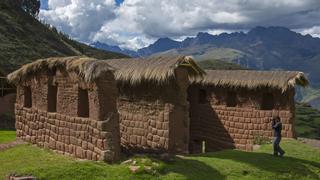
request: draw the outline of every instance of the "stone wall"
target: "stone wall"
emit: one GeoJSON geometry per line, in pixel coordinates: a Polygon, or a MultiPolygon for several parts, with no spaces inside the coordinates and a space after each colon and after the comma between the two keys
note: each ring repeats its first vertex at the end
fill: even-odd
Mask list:
{"type": "Polygon", "coordinates": [[[166,152],[169,148],[169,122],[170,104],[158,102],[136,101],[136,102],[127,100],[123,98],[118,102],[118,106],[120,114],[120,124],[121,144],[125,149],[125,150],[141,152],[166,152]]]}
{"type": "Polygon", "coordinates": [[[142,152],[159,152],[180,153],[184,153],[188,152],[189,124],[187,94],[188,79],[187,78],[187,72],[182,69],[177,71],[177,79],[167,84],[160,85],[149,82],[135,86],[129,85],[122,85],[120,88],[120,97],[118,100],[118,109],[120,113],[120,124],[121,144],[125,151],[142,152]]]}
{"type": "Polygon", "coordinates": [[[119,158],[120,148],[119,121],[119,117],[116,106],[117,92],[116,84],[112,73],[106,73],[104,77],[91,84],[84,83],[73,74],[63,73],[58,71],[54,76],[48,76],[44,73],[37,76],[27,81],[21,86],[17,88],[17,102],[15,107],[16,121],[17,137],[31,143],[36,144],[41,147],[52,149],[63,153],[72,155],[78,158],[93,160],[100,160],[112,162],[119,158]],[[88,91],[89,117],[78,117],[78,109],[81,104],[78,105],[78,97],[79,87],[88,91]],[[48,106],[48,85],[53,85],[57,86],[57,97],[56,112],[47,112],[48,106]],[[23,107],[24,97],[24,90],[23,86],[30,86],[32,93],[32,108],[23,107]]]}
{"type": "Polygon", "coordinates": [[[102,128],[101,122],[86,118],[80,118],[54,113],[50,113],[32,108],[24,108],[17,104],[16,107],[16,121],[17,137],[31,143],[36,144],[40,147],[48,148],[54,150],[79,158],[93,160],[113,160],[113,152],[110,150],[112,146],[111,141],[107,140],[113,135],[106,131],[102,131],[101,126],[102,128]]]}
{"type": "Polygon", "coordinates": [[[244,89],[237,91],[237,103],[236,107],[227,107],[226,100],[228,89],[223,88],[205,87],[207,88],[201,87],[201,89],[205,89],[207,93],[207,98],[206,102],[199,103],[199,87],[191,87],[189,90],[189,99],[191,104],[190,113],[191,120],[190,124],[190,150],[196,153],[201,151],[202,143],[205,142],[205,147],[207,152],[230,148],[234,148],[251,151],[254,142],[254,138],[259,137],[273,137],[270,119],[274,116],[280,116],[283,125],[283,129],[282,133],[283,137],[287,137],[291,138],[295,136],[293,127],[294,111],[294,90],[292,89],[283,94],[279,91],[273,89],[273,93],[275,98],[275,106],[273,110],[261,110],[260,106],[262,93],[269,90],[248,91],[244,89]]]}

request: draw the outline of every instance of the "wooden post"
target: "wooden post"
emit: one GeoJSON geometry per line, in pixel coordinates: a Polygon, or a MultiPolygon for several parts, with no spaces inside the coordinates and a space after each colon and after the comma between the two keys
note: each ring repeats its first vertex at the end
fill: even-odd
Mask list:
{"type": "Polygon", "coordinates": [[[0,75],[0,97],[3,97],[5,95],[5,91],[11,92],[11,91],[15,89],[15,86],[12,85],[8,82],[6,77],[1,77],[0,75]]]}
{"type": "Polygon", "coordinates": [[[1,97],[5,96],[4,95],[4,85],[3,80],[2,82],[3,77],[0,77],[1,91],[1,97]]]}

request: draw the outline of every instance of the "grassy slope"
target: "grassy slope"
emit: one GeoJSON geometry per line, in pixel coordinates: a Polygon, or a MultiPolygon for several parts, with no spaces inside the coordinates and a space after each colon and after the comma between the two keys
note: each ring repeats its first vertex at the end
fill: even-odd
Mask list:
{"type": "Polygon", "coordinates": [[[42,179],[139,179],[227,179],[320,179],[320,150],[301,143],[294,140],[288,140],[283,142],[283,147],[287,152],[286,157],[280,158],[271,156],[272,149],[271,145],[263,145],[259,151],[255,152],[244,152],[236,150],[229,150],[212,153],[182,157],[176,157],[174,161],[168,163],[144,157],[135,157],[139,165],[143,164],[142,159],[146,160],[145,164],[152,164],[151,161],[156,162],[159,166],[155,166],[156,172],[150,173],[142,171],[136,174],[129,173],[128,165],[122,165],[118,164],[112,165],[96,162],[78,160],[65,156],[57,154],[47,150],[43,150],[29,145],[21,145],[17,147],[0,152],[0,178],[12,172],[19,174],[31,174],[42,179]]]}
{"type": "Polygon", "coordinates": [[[227,62],[220,60],[204,60],[197,62],[200,67],[204,69],[209,69],[213,70],[217,69],[222,70],[233,70],[246,69],[241,66],[236,64],[227,62]]]}
{"type": "Polygon", "coordinates": [[[241,51],[229,48],[215,48],[211,47],[207,49],[206,50],[203,54],[199,55],[197,55],[194,57],[198,60],[214,59],[221,60],[228,62],[231,62],[244,56],[245,54],[241,51]]]}
{"type": "Polygon", "coordinates": [[[314,138],[320,139],[320,111],[317,110],[307,106],[305,106],[301,104],[297,104],[296,107],[296,112],[295,129],[299,137],[314,138]]]}
{"type": "Polygon", "coordinates": [[[302,88],[300,89],[301,93],[304,96],[302,97],[301,97],[300,101],[305,103],[309,103],[313,105],[313,107],[320,110],[320,103],[311,103],[314,101],[320,102],[320,88],[308,87],[306,88],[302,88]]]}
{"type": "Polygon", "coordinates": [[[0,130],[0,144],[2,143],[6,143],[14,141],[16,138],[16,132],[11,130],[0,130]]]}
{"type": "Polygon", "coordinates": [[[36,59],[41,58],[55,56],[65,56],[84,55],[107,59],[108,58],[115,58],[124,57],[126,56],[116,53],[111,53],[96,49],[69,39],[65,36],[49,28],[25,13],[21,10],[11,7],[4,1],[0,1],[0,71],[7,73],[15,69],[21,65],[36,59]]]}

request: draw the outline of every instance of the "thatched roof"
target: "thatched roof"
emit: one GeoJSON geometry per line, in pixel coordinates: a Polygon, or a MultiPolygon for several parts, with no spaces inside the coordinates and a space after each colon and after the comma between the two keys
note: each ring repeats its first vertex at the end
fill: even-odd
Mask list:
{"type": "Polygon", "coordinates": [[[18,84],[23,81],[34,75],[38,72],[59,69],[64,70],[68,72],[75,72],[81,77],[82,77],[85,82],[91,82],[102,75],[103,72],[114,71],[114,69],[105,61],[97,60],[93,58],[90,58],[82,56],[75,56],[73,57],[59,57],[43,59],[40,59],[32,63],[27,64],[23,66],[19,69],[13,72],[7,76],[8,79],[11,83],[18,84]]]}
{"type": "Polygon", "coordinates": [[[99,77],[104,71],[114,71],[116,68],[115,77],[118,82],[129,83],[132,85],[137,84],[143,81],[153,81],[159,83],[164,83],[175,77],[175,69],[179,67],[186,67],[190,77],[195,77],[202,76],[204,72],[190,57],[182,56],[157,56],[146,58],[139,58],[133,59],[133,58],[105,60],[99,60],[82,56],[76,56],[72,57],[59,57],[43,59],[38,60],[32,63],[27,64],[7,76],[10,82],[17,84],[36,74],[37,72],[57,69],[61,69],[70,72],[72,71],[77,73],[86,82],[90,82],[99,77]]]}
{"type": "Polygon", "coordinates": [[[284,92],[289,88],[295,86],[296,84],[302,86],[307,86],[309,82],[303,72],[287,71],[262,71],[240,70],[206,70],[207,75],[202,78],[194,78],[190,81],[195,84],[209,85],[218,86],[223,86],[235,88],[243,88],[256,89],[260,87],[270,87],[280,89],[284,92]]]}
{"type": "Polygon", "coordinates": [[[119,59],[107,60],[108,63],[116,69],[115,76],[116,80],[121,83],[128,83],[132,85],[138,84],[144,81],[155,82],[161,84],[167,82],[175,77],[175,69],[179,67],[183,67],[187,68],[189,77],[200,77],[206,73],[195,63],[191,57],[185,56],[174,56],[166,55],[164,56],[154,56],[146,58],[126,59],[119,59]]]}

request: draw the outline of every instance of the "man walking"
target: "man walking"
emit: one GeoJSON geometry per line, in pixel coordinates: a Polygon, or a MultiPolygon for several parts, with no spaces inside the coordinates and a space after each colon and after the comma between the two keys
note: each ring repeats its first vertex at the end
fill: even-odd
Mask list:
{"type": "Polygon", "coordinates": [[[273,154],[274,156],[278,156],[282,157],[285,153],[285,151],[281,149],[280,145],[281,137],[282,124],[279,116],[272,118],[272,128],[274,131],[274,133],[273,148],[274,152],[273,154]]]}

